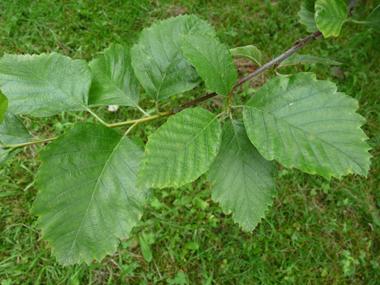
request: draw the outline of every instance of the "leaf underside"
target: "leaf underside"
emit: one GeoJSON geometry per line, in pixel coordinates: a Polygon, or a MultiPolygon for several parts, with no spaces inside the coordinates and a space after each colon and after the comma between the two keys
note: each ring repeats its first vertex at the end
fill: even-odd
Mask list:
{"type": "MultiPolygon", "coordinates": [[[[7,145],[12,145],[24,143],[31,141],[31,136],[27,130],[19,117],[12,114],[6,111],[3,121],[0,126],[0,141],[7,145]]],[[[1,156],[0,157],[0,166],[7,160],[22,150],[22,148],[18,148],[14,150],[1,156]]],[[[7,149],[0,148],[0,155],[7,151],[7,149]]]]}
{"type": "Polygon", "coordinates": [[[315,21],[318,28],[326,38],[333,36],[335,37],[339,36],[343,22],[347,19],[348,9],[345,3],[341,0],[317,0],[315,3],[315,21]]]}
{"type": "Polygon", "coordinates": [[[339,178],[350,173],[355,173],[367,176],[370,164],[369,146],[364,140],[368,139],[360,127],[365,123],[365,119],[355,112],[359,106],[356,100],[336,91],[336,84],[326,81],[317,81],[313,73],[300,73],[289,78],[277,77],[267,82],[246,104],[243,114],[248,136],[259,151],[267,160],[276,160],[287,167],[295,167],[307,173],[318,174],[328,179],[332,176],[339,178]]]}
{"type": "Polygon", "coordinates": [[[39,152],[38,158],[42,163],[35,179],[35,185],[39,192],[32,210],[33,214],[39,216],[38,223],[42,231],[42,240],[48,241],[53,253],[61,264],[66,265],[84,262],[88,264],[94,260],[101,260],[106,254],[113,255],[118,245],[120,239],[128,237],[131,230],[138,222],[142,214],[142,206],[146,198],[146,193],[135,186],[136,175],[140,162],[142,152],[131,140],[104,126],[87,123],[81,123],[76,125],[64,135],[51,143],[39,152]]]}
{"type": "Polygon", "coordinates": [[[189,62],[196,68],[199,74],[205,81],[206,85],[218,94],[226,97],[232,89],[237,80],[237,71],[234,64],[233,57],[227,47],[224,45],[216,38],[206,34],[190,34],[181,37],[181,41],[183,53],[187,57],[189,62]]]}
{"type": "Polygon", "coordinates": [[[216,116],[202,108],[198,107],[191,109],[187,109],[169,118],[167,122],[158,129],[155,133],[150,136],[143,155],[137,179],[137,186],[142,188],[179,186],[195,180],[202,174],[208,170],[218,152],[220,146],[221,132],[221,128],[216,116]]]}
{"type": "Polygon", "coordinates": [[[221,147],[217,157],[210,168],[210,181],[215,184],[212,189],[212,198],[215,202],[219,202],[224,212],[228,214],[232,211],[234,220],[246,231],[252,231],[258,224],[268,208],[273,202],[273,198],[277,193],[277,187],[274,175],[276,172],[275,163],[265,160],[252,144],[247,136],[243,123],[236,121],[233,122],[229,121],[224,126],[221,147]]]}
{"type": "Polygon", "coordinates": [[[157,21],[149,28],[144,29],[141,34],[137,45],[134,46],[131,51],[132,61],[132,65],[136,75],[142,85],[149,95],[156,101],[158,101],[176,94],[184,92],[192,89],[200,83],[201,79],[195,69],[186,59],[183,55],[180,47],[180,34],[186,34],[200,32],[212,35],[216,34],[214,28],[208,23],[193,15],[181,15],[175,18],[170,18],[163,21],[157,21]]]}
{"type": "Polygon", "coordinates": [[[232,49],[230,49],[231,54],[235,56],[240,56],[246,58],[259,65],[260,67],[261,65],[261,51],[254,46],[253,45],[249,45],[247,46],[239,47],[232,49]]]}
{"type": "Polygon", "coordinates": [[[332,65],[341,65],[342,63],[332,60],[304,54],[298,54],[296,53],[290,56],[280,63],[279,67],[289,66],[296,65],[305,64],[316,63],[332,65]]]}
{"type": "Polygon", "coordinates": [[[1,125],[5,116],[8,106],[8,101],[5,95],[0,91],[0,125],[1,125]]]}
{"type": "Polygon", "coordinates": [[[315,4],[316,0],[303,0],[305,1],[301,4],[301,8],[298,14],[300,18],[299,22],[304,25],[306,26],[307,33],[308,32],[313,33],[317,31],[318,31],[317,25],[316,25],[314,17],[315,9],[315,4]]]}
{"type": "Polygon", "coordinates": [[[87,109],[88,94],[91,83],[91,74],[86,62],[82,60],[73,60],[68,57],[55,53],[48,54],[32,55],[13,55],[5,54],[0,61],[0,84],[2,92],[8,97],[9,105],[9,112],[16,114],[29,114],[34,116],[43,117],[52,115],[62,111],[75,111],[87,109]]]}
{"type": "Polygon", "coordinates": [[[89,105],[116,105],[135,106],[137,105],[140,91],[140,84],[135,75],[131,63],[130,47],[111,44],[109,48],[105,50],[104,54],[100,58],[92,60],[89,64],[92,74],[92,83],[89,95],[89,105]]]}
{"type": "Polygon", "coordinates": [[[367,20],[367,25],[372,28],[378,32],[380,32],[380,6],[379,4],[369,16],[367,20]]]}

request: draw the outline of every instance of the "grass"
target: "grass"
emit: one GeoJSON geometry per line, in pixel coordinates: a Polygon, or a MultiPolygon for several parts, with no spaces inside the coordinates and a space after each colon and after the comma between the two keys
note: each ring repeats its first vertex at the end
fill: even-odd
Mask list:
{"type": "MultiPolygon", "coordinates": [[[[316,65],[280,70],[283,74],[304,71],[314,71],[319,79],[329,79],[336,83],[340,91],[356,98],[360,104],[359,113],[366,117],[367,123],[363,128],[370,139],[371,152],[374,157],[368,178],[353,175],[328,181],[318,176],[305,174],[295,169],[280,168],[278,179],[278,196],[260,225],[251,233],[242,232],[229,215],[225,215],[210,198],[211,188],[205,175],[194,182],[179,188],[156,190],[152,201],[146,207],[141,223],[134,229],[130,239],[121,243],[117,253],[91,265],[78,265],[71,267],[61,267],[38,239],[39,235],[36,225],[36,218],[29,214],[37,192],[33,185],[33,175],[38,171],[38,164],[34,159],[41,146],[30,146],[0,168],[0,231],[0,285],[11,284],[378,284],[380,277],[380,187],[379,183],[380,123],[379,107],[380,77],[379,34],[365,27],[347,23],[339,38],[321,39],[307,46],[301,52],[341,61],[346,80],[332,77],[329,67],[316,65]],[[139,236],[144,237],[154,255],[150,264],[144,259],[139,242],[139,236]]],[[[213,23],[221,40],[231,47],[253,44],[263,51],[263,62],[270,60],[275,52],[287,50],[294,41],[307,35],[304,27],[298,23],[296,15],[301,1],[222,0],[216,1],[165,0],[161,1],[136,0],[122,1],[52,1],[4,0],[0,5],[0,57],[5,53],[38,53],[55,51],[76,58],[90,60],[98,56],[111,43],[135,43],[141,30],[156,20],[184,13],[193,13],[213,23]]],[[[44,138],[62,134],[65,128],[79,121],[92,121],[85,112],[75,112],[39,119],[23,116],[24,122],[34,137],[44,138]]],[[[121,107],[115,114],[103,108],[93,109],[109,122],[135,118],[139,116],[134,109],[121,107]]],[[[208,91],[202,86],[193,91],[173,97],[162,104],[162,109],[167,110],[208,91]]],[[[134,140],[140,144],[166,119],[162,119],[152,124],[140,125],[133,132],[134,140]]],[[[363,20],[376,5],[376,1],[361,1],[354,18],[363,20]]],[[[273,75],[267,74],[240,88],[240,100],[245,101],[249,95],[246,88],[256,88],[273,75]]],[[[217,98],[203,105],[210,110],[220,108],[221,101],[217,98]]],[[[141,104],[152,111],[155,105],[142,93],[141,104]]]]}

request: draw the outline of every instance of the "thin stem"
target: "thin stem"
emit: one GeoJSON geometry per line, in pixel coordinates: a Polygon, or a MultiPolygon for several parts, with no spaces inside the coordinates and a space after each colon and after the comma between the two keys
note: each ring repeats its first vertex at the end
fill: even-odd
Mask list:
{"type": "Polygon", "coordinates": [[[363,24],[364,25],[368,23],[369,22],[363,21],[359,21],[352,19],[351,18],[351,22],[355,23],[356,24],[363,24]]]}
{"type": "Polygon", "coordinates": [[[127,134],[139,123],[136,123],[134,124],[130,127],[128,129],[124,135],[125,136],[129,135],[127,134]]]}
{"type": "Polygon", "coordinates": [[[150,121],[155,120],[162,117],[173,115],[172,109],[171,111],[164,112],[159,114],[155,115],[140,119],[133,120],[122,122],[111,124],[107,124],[106,126],[110,128],[113,128],[127,125],[131,125],[136,123],[138,124],[150,121]]]}
{"type": "Polygon", "coordinates": [[[87,111],[91,113],[100,123],[106,126],[107,126],[107,123],[106,123],[92,111],[88,108],[87,107],[87,111]]]}
{"type": "Polygon", "coordinates": [[[0,145],[4,148],[7,146],[0,140],[0,145]]]}
{"type": "Polygon", "coordinates": [[[4,147],[9,148],[13,148],[13,149],[27,146],[41,143],[49,142],[54,140],[58,138],[59,137],[54,137],[52,138],[44,139],[40,140],[32,141],[24,143],[11,145],[7,145],[4,147]]]}
{"type": "Polygon", "coordinates": [[[149,117],[150,116],[145,110],[140,107],[141,106],[136,105],[136,106],[139,110],[140,111],[146,116],[149,117]]]}

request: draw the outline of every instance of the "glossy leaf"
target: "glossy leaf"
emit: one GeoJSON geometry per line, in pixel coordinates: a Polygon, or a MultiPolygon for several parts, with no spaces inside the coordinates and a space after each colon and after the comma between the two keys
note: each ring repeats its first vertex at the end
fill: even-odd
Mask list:
{"type": "MultiPolygon", "coordinates": [[[[31,136],[18,116],[12,114],[6,111],[3,122],[0,125],[0,141],[7,145],[14,145],[18,144],[25,143],[31,140],[31,136]]],[[[8,159],[12,157],[16,154],[22,150],[22,148],[18,148],[10,152],[6,152],[10,149],[4,149],[0,147],[0,166],[8,159]]]]}
{"type": "Polygon", "coordinates": [[[252,45],[248,45],[248,46],[233,48],[235,49],[230,49],[231,54],[235,56],[240,56],[248,59],[261,66],[261,51],[254,46],[252,45]]]}
{"type": "Polygon", "coordinates": [[[189,34],[181,37],[182,51],[192,65],[196,68],[199,74],[205,81],[207,86],[209,87],[218,94],[226,97],[232,89],[237,80],[237,71],[234,64],[233,57],[227,47],[224,45],[216,38],[206,34],[189,34]]]}
{"type": "Polygon", "coordinates": [[[315,21],[318,28],[323,34],[325,38],[331,37],[332,36],[336,37],[340,34],[341,28],[344,22],[347,18],[348,13],[348,9],[345,3],[341,0],[317,0],[315,3],[315,21]]]}
{"type": "Polygon", "coordinates": [[[142,152],[130,139],[104,126],[87,123],[81,123],[73,126],[67,133],[51,143],[39,152],[38,160],[42,162],[35,179],[35,187],[40,190],[32,210],[33,214],[39,216],[38,223],[42,231],[42,240],[49,242],[49,246],[59,262],[64,265],[84,262],[88,264],[94,260],[101,260],[106,254],[113,255],[118,245],[120,239],[127,238],[133,226],[137,224],[142,215],[142,206],[146,198],[146,193],[135,186],[136,175],[139,165],[142,152]]]}
{"type": "Polygon", "coordinates": [[[274,176],[276,170],[274,163],[266,160],[261,155],[252,144],[247,136],[243,123],[236,121],[233,122],[229,121],[223,126],[223,134],[221,148],[215,160],[210,169],[210,180],[214,185],[212,189],[212,198],[215,202],[219,202],[224,212],[228,214],[232,211],[234,220],[246,231],[252,231],[264,216],[267,209],[273,202],[273,198],[277,192],[277,185],[274,176]]]}
{"type": "Polygon", "coordinates": [[[8,99],[9,103],[9,111],[14,114],[28,114],[42,117],[52,115],[62,111],[74,111],[87,110],[88,94],[91,83],[91,74],[86,62],[82,60],[74,60],[56,53],[50,54],[32,55],[13,55],[5,54],[0,61],[0,81],[1,89],[8,99]]]}
{"type": "Polygon", "coordinates": [[[0,90],[0,124],[2,123],[6,113],[8,106],[8,101],[5,95],[4,96],[0,90]]]}
{"type": "Polygon", "coordinates": [[[308,32],[313,33],[317,31],[318,31],[317,25],[316,25],[314,17],[315,11],[315,4],[316,0],[304,0],[301,5],[301,10],[297,13],[300,18],[299,22],[304,25],[306,26],[307,33],[308,32]]]}
{"type": "Polygon", "coordinates": [[[149,95],[156,101],[169,97],[176,94],[190,90],[200,83],[201,79],[196,71],[186,59],[183,55],[180,47],[180,34],[187,34],[200,32],[215,35],[215,30],[210,24],[193,15],[180,16],[174,18],[170,18],[163,21],[157,21],[149,28],[143,30],[141,34],[137,45],[134,46],[131,51],[132,61],[132,65],[136,75],[142,85],[149,95]]]}
{"type": "Polygon", "coordinates": [[[296,167],[307,173],[318,174],[328,179],[332,176],[339,178],[350,173],[367,175],[370,164],[369,148],[365,140],[368,139],[360,127],[365,123],[365,119],[356,113],[358,102],[342,93],[336,92],[337,88],[335,84],[327,81],[317,81],[313,73],[301,73],[290,77],[277,77],[267,82],[246,104],[243,114],[248,136],[259,151],[267,160],[276,160],[287,167],[296,167]]]}
{"type": "Polygon", "coordinates": [[[380,32],[380,6],[379,4],[369,16],[366,24],[375,30],[375,31],[380,32]]]}
{"type": "Polygon", "coordinates": [[[331,65],[340,65],[343,64],[339,62],[334,60],[329,59],[321,58],[314,56],[304,54],[300,54],[294,53],[294,54],[290,56],[280,63],[279,67],[280,67],[304,64],[317,63],[331,65]]]}
{"type": "Polygon", "coordinates": [[[167,122],[158,129],[155,133],[150,136],[143,155],[137,179],[137,186],[142,188],[179,186],[195,180],[202,174],[208,170],[218,152],[220,146],[221,132],[221,128],[216,116],[203,108],[198,107],[191,109],[187,109],[169,118],[167,122]]]}
{"type": "Polygon", "coordinates": [[[92,74],[92,83],[89,96],[89,105],[114,105],[137,106],[140,90],[140,84],[135,75],[131,64],[130,47],[111,44],[109,48],[105,50],[104,54],[99,58],[95,59],[89,63],[92,74]]]}

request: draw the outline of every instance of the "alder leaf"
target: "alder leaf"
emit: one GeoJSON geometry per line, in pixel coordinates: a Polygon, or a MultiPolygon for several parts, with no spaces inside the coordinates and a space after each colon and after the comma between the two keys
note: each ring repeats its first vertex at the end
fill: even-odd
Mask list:
{"type": "Polygon", "coordinates": [[[341,28],[344,22],[347,18],[348,13],[348,9],[345,3],[341,0],[317,0],[315,3],[315,16],[314,14],[316,24],[318,28],[325,38],[331,37],[332,36],[336,37],[340,35],[341,28]]]}
{"type": "Polygon", "coordinates": [[[92,60],[89,64],[92,74],[92,83],[89,95],[89,105],[114,105],[137,106],[140,92],[140,84],[135,75],[131,64],[130,47],[111,44],[109,48],[105,50],[104,54],[99,58],[92,60]]]}
{"type": "Polygon", "coordinates": [[[208,170],[219,150],[221,137],[221,128],[216,116],[203,108],[198,107],[191,109],[187,109],[169,118],[167,122],[160,127],[156,132],[150,136],[143,155],[137,179],[137,186],[142,188],[179,186],[195,180],[202,174],[208,170]]]}
{"type": "Polygon", "coordinates": [[[0,124],[2,123],[6,113],[8,106],[8,101],[5,95],[0,91],[0,124]]]}
{"type": "Polygon", "coordinates": [[[280,63],[279,67],[307,64],[314,63],[332,65],[340,65],[343,64],[339,62],[334,60],[329,59],[321,58],[314,56],[304,54],[300,54],[294,53],[294,54],[290,56],[280,63]]]}
{"type": "Polygon", "coordinates": [[[299,22],[304,25],[306,26],[307,33],[308,32],[313,33],[317,31],[318,31],[317,25],[316,25],[314,17],[315,11],[315,4],[316,0],[304,0],[301,5],[301,10],[297,13],[300,18],[299,22]]]}
{"type": "Polygon", "coordinates": [[[370,27],[374,29],[375,31],[380,32],[380,6],[379,4],[369,16],[366,22],[367,22],[366,24],[370,27]]]}
{"type": "MultiPolygon", "coordinates": [[[[12,114],[6,111],[3,121],[0,125],[0,141],[6,145],[12,145],[24,143],[31,141],[31,136],[27,130],[19,117],[12,114]]],[[[0,147],[0,166],[7,160],[22,150],[22,148],[18,148],[10,152],[7,152],[8,149],[4,149],[0,147]]]]}
{"type": "Polygon", "coordinates": [[[212,198],[215,202],[219,202],[224,212],[228,214],[232,211],[234,221],[239,223],[242,228],[246,231],[252,231],[264,216],[267,209],[273,202],[273,198],[277,193],[277,188],[276,181],[274,177],[276,170],[274,163],[266,160],[261,155],[252,144],[247,136],[243,123],[236,121],[233,122],[229,121],[224,125],[221,147],[219,152],[214,162],[210,168],[210,180],[214,185],[212,189],[212,198]]]}
{"type": "Polygon", "coordinates": [[[141,34],[138,43],[131,49],[132,65],[136,75],[142,85],[149,95],[156,101],[166,98],[179,93],[187,91],[192,89],[200,83],[201,79],[195,69],[186,59],[183,55],[180,47],[180,34],[186,34],[200,32],[212,35],[216,34],[214,28],[208,23],[193,15],[181,15],[175,18],[170,18],[163,21],[157,21],[149,28],[144,29],[141,34]]]}
{"type": "Polygon", "coordinates": [[[248,46],[233,48],[235,49],[230,49],[231,54],[235,56],[240,56],[248,59],[260,66],[261,66],[261,51],[256,47],[253,45],[248,45],[248,46]]]}
{"type": "Polygon", "coordinates": [[[43,117],[52,115],[62,111],[75,111],[87,109],[88,94],[91,83],[91,74],[88,66],[86,62],[82,60],[73,60],[68,57],[55,53],[48,54],[32,55],[13,55],[5,54],[0,61],[0,83],[2,92],[7,96],[9,103],[9,112],[16,114],[29,114],[34,116],[43,117]]]}
{"type": "Polygon", "coordinates": [[[206,34],[190,34],[188,35],[181,36],[181,41],[183,53],[187,57],[189,62],[196,68],[199,74],[205,81],[207,86],[209,87],[218,94],[226,97],[232,89],[237,80],[237,71],[234,64],[233,57],[227,47],[224,45],[216,38],[206,34]]]}
{"type": "Polygon", "coordinates": [[[365,124],[365,119],[356,113],[359,102],[343,93],[336,92],[337,88],[335,84],[327,81],[317,81],[313,73],[301,73],[288,77],[277,77],[265,83],[246,104],[243,112],[244,120],[248,136],[259,151],[267,160],[276,160],[287,167],[295,167],[307,173],[318,174],[330,180],[331,176],[339,178],[350,173],[355,173],[366,176],[369,169],[371,155],[367,152],[370,148],[365,141],[367,137],[359,126],[365,124]]]}
{"type": "Polygon", "coordinates": [[[113,255],[119,243],[119,239],[128,238],[130,231],[138,222],[142,215],[142,206],[146,198],[146,193],[135,186],[136,175],[140,162],[142,151],[131,140],[104,126],[90,123],[81,123],[75,125],[62,136],[52,142],[39,152],[38,160],[42,163],[35,178],[35,186],[39,192],[32,210],[33,214],[39,216],[38,221],[39,226],[42,230],[41,240],[47,241],[58,261],[63,265],[70,265],[83,262],[90,263],[94,260],[100,261],[106,254],[113,255]]]}

